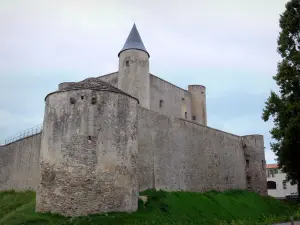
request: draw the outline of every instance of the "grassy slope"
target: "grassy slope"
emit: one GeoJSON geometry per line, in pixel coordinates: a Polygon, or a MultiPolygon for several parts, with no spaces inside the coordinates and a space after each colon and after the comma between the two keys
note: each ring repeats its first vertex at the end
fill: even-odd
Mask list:
{"type": "Polygon", "coordinates": [[[257,194],[245,191],[232,191],[220,193],[216,192],[209,192],[202,194],[198,193],[180,192],[174,192],[152,191],[148,190],[140,194],[148,196],[148,202],[145,206],[142,202],[139,202],[139,210],[134,213],[112,213],[101,215],[96,215],[72,219],[56,215],[46,214],[39,214],[34,212],[35,204],[35,193],[31,192],[25,192],[21,193],[13,192],[0,192],[0,224],[7,224],[11,225],[18,224],[53,224],[57,225],[62,224],[98,224],[96,225],[125,224],[147,225],[154,224],[181,224],[225,224],[230,221],[239,221],[243,220],[244,222],[238,224],[254,224],[258,221],[261,221],[264,216],[268,217],[275,216],[288,216],[295,213],[295,209],[276,200],[270,197],[261,197],[257,194]]]}

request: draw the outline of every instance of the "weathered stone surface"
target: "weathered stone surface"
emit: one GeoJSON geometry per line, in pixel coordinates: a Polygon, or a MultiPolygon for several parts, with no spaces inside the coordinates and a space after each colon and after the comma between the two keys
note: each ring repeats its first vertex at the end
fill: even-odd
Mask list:
{"type": "Polygon", "coordinates": [[[37,202],[36,207],[37,211],[46,212],[50,211],[73,216],[113,211],[124,211],[129,212],[137,210],[138,196],[138,188],[136,167],[137,143],[137,100],[121,94],[107,91],[85,90],[73,90],[53,93],[47,97],[41,152],[41,169],[40,184],[37,190],[37,202]],[[76,99],[76,104],[70,104],[69,100],[72,97],[76,99]],[[97,104],[90,103],[93,98],[97,98],[97,104]]]}
{"type": "MultiPolygon", "coordinates": [[[[192,107],[194,107],[192,104],[192,95],[195,95],[196,98],[194,102],[197,104],[198,101],[202,104],[195,106],[198,111],[195,112],[201,112],[201,114],[195,114],[196,118],[196,122],[200,124],[206,125],[207,120],[206,115],[206,97],[204,92],[204,95],[193,92],[193,93],[176,86],[156,76],[149,74],[150,84],[150,109],[155,112],[161,113],[170,116],[175,116],[179,118],[185,118],[185,111],[187,116],[186,119],[191,120],[193,119],[192,107]],[[163,107],[160,107],[160,103],[161,99],[163,102],[163,107]]],[[[118,88],[118,78],[116,73],[110,74],[98,77],[96,78],[108,82],[118,88]]]]}
{"type": "Polygon", "coordinates": [[[145,108],[150,109],[150,91],[149,68],[149,61],[148,54],[143,51],[133,49],[129,49],[121,52],[119,56],[118,84],[118,88],[123,91],[138,99],[141,106],[145,108]]]}
{"type": "Polygon", "coordinates": [[[206,89],[204,86],[200,85],[189,85],[188,87],[189,93],[190,91],[192,98],[191,96],[192,105],[191,103],[192,109],[192,120],[197,123],[203,125],[207,126],[207,121],[206,102],[206,89]]]}
{"type": "Polygon", "coordinates": [[[103,92],[91,90],[73,90],[50,95],[47,104],[44,137],[51,134],[49,138],[45,140],[41,152],[41,173],[39,181],[38,176],[40,172],[38,163],[41,134],[32,136],[6,146],[2,146],[0,150],[0,186],[2,190],[8,189],[23,190],[36,190],[38,182],[41,182],[38,190],[37,205],[39,211],[47,211],[58,212],[68,215],[83,215],[105,211],[132,210],[137,207],[136,202],[138,192],[150,188],[169,190],[205,191],[213,189],[222,191],[234,188],[248,189],[266,195],[266,181],[264,167],[264,160],[263,137],[259,135],[253,135],[240,137],[187,121],[157,113],[138,106],[138,123],[134,122],[136,101],[132,98],[115,93],[103,92]],[[69,101],[70,97],[76,98],[76,103],[72,105],[69,101]],[[128,154],[133,151],[138,143],[138,153],[128,154]],[[98,99],[96,104],[90,103],[93,98],[98,99]],[[138,124],[138,136],[133,132],[138,124]],[[128,143],[123,152],[119,150],[128,143]],[[249,159],[249,167],[245,164],[249,159]],[[247,177],[251,178],[247,184],[247,177]]]}
{"type": "Polygon", "coordinates": [[[4,146],[1,146],[0,153],[0,190],[8,190],[13,189],[18,191],[27,190],[36,190],[38,182],[39,172],[40,174],[39,165],[39,159],[41,139],[41,134],[37,134],[22,139],[4,146]]]}
{"type": "Polygon", "coordinates": [[[66,91],[75,90],[86,89],[102,91],[107,91],[111,92],[120,93],[124,95],[132,97],[132,96],[125,92],[106,82],[105,82],[98,78],[91,77],[79,82],[71,82],[63,83],[59,85],[59,91],[66,91]]]}
{"type": "Polygon", "coordinates": [[[141,108],[140,107],[138,112],[139,124],[138,142],[139,146],[138,163],[139,186],[141,190],[152,188],[168,190],[182,190],[203,192],[214,189],[220,191],[236,188],[246,189],[245,160],[241,137],[203,126],[184,120],[156,113],[152,111],[141,108]]]}
{"type": "Polygon", "coordinates": [[[248,135],[242,137],[242,141],[245,155],[245,160],[249,160],[246,166],[246,170],[247,188],[252,191],[256,192],[262,195],[267,195],[267,182],[265,165],[266,163],[265,158],[264,147],[264,143],[263,136],[261,135],[248,135]]]}
{"type": "Polygon", "coordinates": [[[97,79],[99,79],[112,85],[116,87],[118,87],[118,72],[113,72],[115,73],[112,73],[105,75],[97,77],[97,79]]]}
{"type": "Polygon", "coordinates": [[[99,77],[91,77],[79,82],[66,82],[59,84],[58,91],[47,95],[43,129],[43,133],[0,147],[0,190],[12,189],[19,190],[37,190],[36,209],[42,212],[54,212],[74,216],[113,211],[136,211],[138,201],[138,192],[150,188],[169,190],[181,190],[202,192],[214,189],[221,191],[235,188],[248,189],[263,194],[267,194],[263,137],[259,135],[253,135],[241,137],[203,126],[207,124],[205,87],[200,85],[189,85],[189,92],[149,73],[149,54],[144,48],[135,48],[134,37],[128,42],[119,54],[119,71],[99,77]]]}

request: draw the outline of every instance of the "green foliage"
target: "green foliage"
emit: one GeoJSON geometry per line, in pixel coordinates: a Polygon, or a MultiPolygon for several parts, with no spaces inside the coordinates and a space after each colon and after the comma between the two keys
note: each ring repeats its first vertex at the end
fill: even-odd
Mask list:
{"type": "Polygon", "coordinates": [[[262,117],[264,121],[268,121],[271,117],[274,121],[274,128],[270,131],[272,138],[277,141],[271,144],[271,148],[274,152],[276,154],[279,166],[287,175],[287,179],[292,181],[293,184],[300,182],[300,164],[297,162],[300,157],[300,74],[300,0],[291,0],[286,5],[286,10],[280,17],[280,21],[279,21],[281,30],[278,41],[278,53],[282,56],[282,61],[278,64],[277,73],[273,78],[276,82],[279,88],[279,92],[278,94],[272,91],[264,109],[262,117]]]}
{"type": "Polygon", "coordinates": [[[60,216],[61,215],[35,213],[35,193],[31,192],[0,192],[0,225],[4,224],[17,225],[24,224],[37,225],[47,224],[52,225],[93,225],[122,225],[120,224],[129,225],[176,225],[217,224],[221,225],[238,224],[265,224],[265,220],[275,222],[288,220],[289,216],[296,213],[296,209],[271,197],[262,197],[255,193],[239,190],[223,192],[221,193],[213,191],[205,193],[177,192],[169,192],[148,190],[140,194],[148,196],[148,200],[146,204],[140,201],[138,211],[133,213],[110,213],[73,218],[60,216]]]}

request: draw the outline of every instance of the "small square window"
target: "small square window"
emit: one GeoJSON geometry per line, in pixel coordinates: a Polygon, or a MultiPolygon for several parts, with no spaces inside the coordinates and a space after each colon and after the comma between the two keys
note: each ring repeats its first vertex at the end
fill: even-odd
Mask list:
{"type": "Polygon", "coordinates": [[[193,120],[196,120],[196,116],[193,116],[193,120]]]}
{"type": "Polygon", "coordinates": [[[81,96],[82,101],[84,98],[84,96],[81,96]]]}
{"type": "Polygon", "coordinates": [[[125,61],[126,67],[129,67],[129,60],[127,60],[125,61]]]}

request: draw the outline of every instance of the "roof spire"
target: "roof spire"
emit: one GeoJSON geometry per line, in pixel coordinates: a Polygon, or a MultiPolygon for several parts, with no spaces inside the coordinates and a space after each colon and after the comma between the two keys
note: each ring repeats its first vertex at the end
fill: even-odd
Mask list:
{"type": "Polygon", "coordinates": [[[122,49],[118,54],[119,57],[120,53],[126,50],[133,49],[137,49],[146,52],[148,55],[149,58],[150,56],[145,47],[143,43],[139,33],[136,27],[135,22],[128,37],[122,49]]]}

